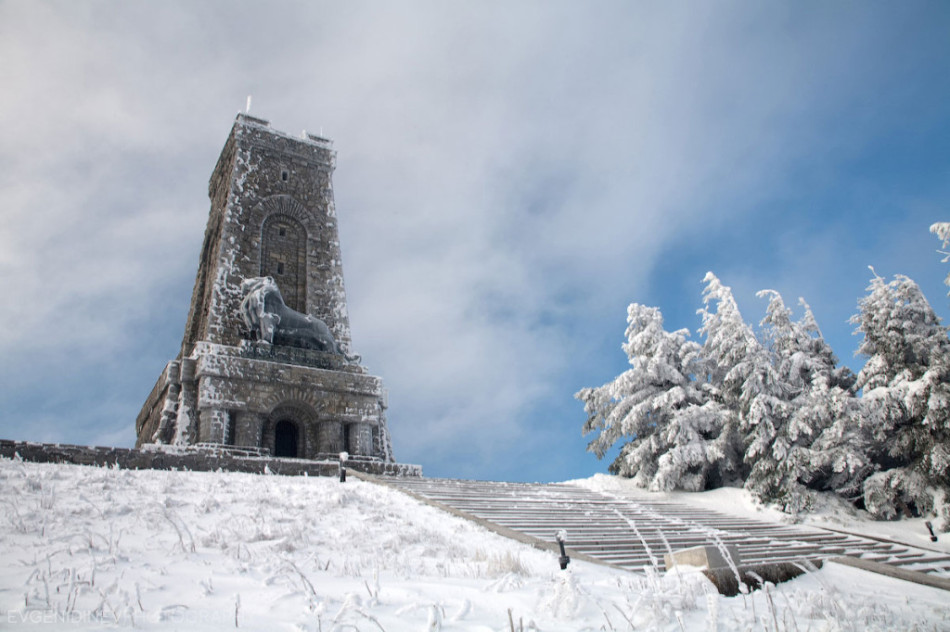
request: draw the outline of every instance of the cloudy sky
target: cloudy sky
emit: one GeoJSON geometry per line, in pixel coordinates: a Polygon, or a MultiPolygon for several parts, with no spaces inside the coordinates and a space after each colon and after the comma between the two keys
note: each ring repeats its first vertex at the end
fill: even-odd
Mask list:
{"type": "Polygon", "coordinates": [[[251,113],[292,134],[304,129],[333,138],[339,156],[334,182],[355,351],[391,390],[389,418],[397,459],[422,464],[428,475],[550,481],[590,475],[607,467],[586,452],[577,389],[601,384],[626,368],[621,345],[628,302],[662,307],[669,328],[697,328],[703,276],[710,269],[733,288],[747,321],[760,321],[765,305],[755,290],[777,288],[790,304],[805,296],[841,360],[860,369],[849,319],[875,270],[914,277],[942,317],[950,313],[938,243],[927,227],[950,216],[950,3],[415,1],[387,2],[179,2],[2,0],[0,6],[0,272],[5,281],[0,317],[0,438],[131,446],[135,416],[165,364],[179,349],[208,211],[207,181],[235,116],[252,94],[251,113]]]}

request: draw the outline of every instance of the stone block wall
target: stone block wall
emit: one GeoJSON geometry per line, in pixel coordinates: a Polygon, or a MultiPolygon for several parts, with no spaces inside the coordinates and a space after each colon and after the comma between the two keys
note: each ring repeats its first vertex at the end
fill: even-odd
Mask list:
{"type": "MultiPolygon", "coordinates": [[[[253,456],[248,456],[239,450],[230,451],[219,446],[197,446],[190,448],[136,449],[25,442],[0,439],[0,457],[11,459],[19,458],[25,461],[59,463],[137,469],[210,471],[218,470],[287,475],[336,476],[339,470],[338,460],[323,460],[319,461],[253,456]]],[[[419,465],[400,464],[373,459],[351,458],[345,464],[348,469],[375,475],[419,477],[423,474],[419,465]]]]}

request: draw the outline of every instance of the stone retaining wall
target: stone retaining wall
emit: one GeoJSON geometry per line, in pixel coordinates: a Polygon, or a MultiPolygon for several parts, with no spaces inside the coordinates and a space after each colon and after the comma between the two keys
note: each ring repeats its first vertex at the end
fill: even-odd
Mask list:
{"type": "MultiPolygon", "coordinates": [[[[231,453],[224,448],[206,449],[201,447],[185,448],[175,447],[167,449],[138,449],[25,442],[0,439],[0,458],[20,458],[26,461],[62,463],[102,466],[117,466],[126,469],[213,471],[218,470],[287,475],[338,476],[338,462],[334,460],[321,461],[268,457],[257,457],[231,453]]],[[[347,469],[377,475],[418,477],[422,475],[421,466],[350,457],[346,464],[347,469]]]]}

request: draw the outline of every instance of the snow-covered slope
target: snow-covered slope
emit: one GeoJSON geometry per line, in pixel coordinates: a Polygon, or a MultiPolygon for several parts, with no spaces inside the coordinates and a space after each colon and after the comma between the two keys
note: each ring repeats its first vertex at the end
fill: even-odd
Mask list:
{"type": "Polygon", "coordinates": [[[366,482],[224,473],[133,471],[0,460],[0,628],[94,630],[117,626],[141,629],[218,630],[240,628],[254,630],[558,630],[697,629],[926,630],[950,628],[950,601],[946,593],[833,565],[778,587],[735,598],[721,597],[701,575],[642,576],[578,562],[560,572],[555,555],[512,542],[390,490],[366,482]]]}

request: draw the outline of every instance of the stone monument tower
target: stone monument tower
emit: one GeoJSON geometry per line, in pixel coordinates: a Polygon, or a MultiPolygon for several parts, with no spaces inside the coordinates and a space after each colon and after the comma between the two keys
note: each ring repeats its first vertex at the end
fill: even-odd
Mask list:
{"type": "Polygon", "coordinates": [[[335,157],[329,140],[309,134],[299,139],[273,130],[267,121],[239,113],[209,182],[211,208],[180,354],[164,370],[136,420],[137,445],[154,444],[230,446],[239,453],[311,459],[334,458],[343,450],[356,458],[393,462],[385,416],[386,398],[380,378],[369,375],[352,350],[331,178],[335,157]]]}

